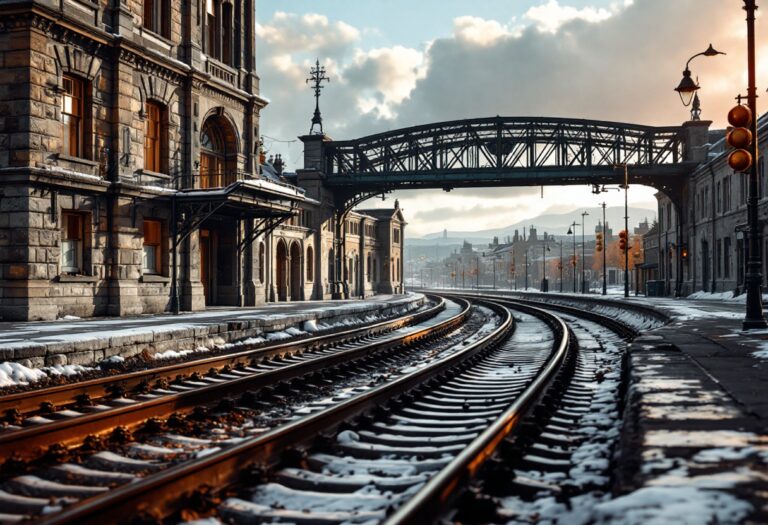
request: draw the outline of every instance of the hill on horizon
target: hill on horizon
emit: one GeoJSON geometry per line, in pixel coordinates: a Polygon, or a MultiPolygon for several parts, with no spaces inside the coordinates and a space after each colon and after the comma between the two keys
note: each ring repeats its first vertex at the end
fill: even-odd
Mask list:
{"type": "MultiPolygon", "coordinates": [[[[602,221],[602,208],[598,206],[590,208],[579,208],[567,213],[555,214],[545,214],[498,228],[472,231],[456,231],[448,230],[446,237],[443,232],[430,233],[422,237],[406,237],[406,241],[412,244],[432,244],[436,241],[443,243],[453,243],[466,241],[474,243],[490,242],[494,237],[498,237],[502,243],[507,236],[512,237],[516,229],[522,236],[525,229],[527,235],[530,227],[535,227],[538,235],[545,233],[556,235],[565,235],[573,221],[577,222],[576,232],[581,233],[581,212],[586,210],[589,214],[585,219],[585,226],[586,234],[593,233],[599,221],[602,221]]],[[[652,224],[656,217],[656,209],[629,207],[629,228],[631,233],[638,224],[646,219],[652,224]]],[[[624,206],[606,207],[606,221],[615,235],[624,227],[624,206]]]]}

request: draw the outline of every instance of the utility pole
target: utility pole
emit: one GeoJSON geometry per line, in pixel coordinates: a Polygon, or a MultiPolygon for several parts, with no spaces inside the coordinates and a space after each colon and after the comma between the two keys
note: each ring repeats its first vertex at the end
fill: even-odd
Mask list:
{"type": "Polygon", "coordinates": [[[584,294],[587,292],[585,268],[585,216],[589,215],[587,211],[583,211],[581,215],[582,215],[582,265],[581,263],[582,272],[581,287],[582,285],[581,293],[584,294]]]}
{"type": "Polygon", "coordinates": [[[574,221],[569,229],[568,233],[573,235],[573,252],[571,264],[572,268],[573,284],[572,282],[573,289],[573,293],[576,294],[576,283],[577,279],[576,274],[576,234],[575,229],[577,225],[576,221],[574,221]]]}
{"type": "Polygon", "coordinates": [[[559,242],[559,249],[560,247],[559,254],[559,292],[562,293],[563,291],[563,243],[562,238],[559,242]]]}
{"type": "Polygon", "coordinates": [[[748,64],[748,104],[752,115],[751,122],[752,141],[750,151],[752,158],[751,168],[749,174],[749,181],[747,205],[748,225],[747,233],[748,237],[748,253],[747,272],[745,278],[747,291],[746,312],[742,327],[746,330],[760,328],[768,326],[764,317],[762,305],[761,274],[761,258],[758,233],[758,167],[759,151],[757,122],[758,116],[757,109],[755,39],[755,12],[757,8],[756,0],[744,0],[744,8],[747,14],[748,64]]]}
{"type": "MultiPolygon", "coordinates": [[[[625,222],[625,230],[627,237],[627,244],[624,253],[624,261],[625,265],[624,274],[624,297],[629,299],[629,273],[628,262],[629,258],[628,255],[629,249],[628,206],[628,168],[626,162],[623,166],[624,170],[624,186],[625,200],[624,207],[625,214],[624,218],[625,222]]],[[[682,276],[678,276],[678,281],[681,281],[682,276]]],[[[678,223],[678,228],[680,227],[678,223]]]]}
{"type": "Polygon", "coordinates": [[[602,295],[607,295],[607,286],[606,263],[606,240],[607,242],[606,235],[607,230],[606,221],[606,202],[602,202],[603,226],[603,238],[602,261],[602,295]]]}
{"type": "Polygon", "coordinates": [[[527,292],[528,286],[528,249],[526,246],[525,257],[525,289],[527,292]]]}

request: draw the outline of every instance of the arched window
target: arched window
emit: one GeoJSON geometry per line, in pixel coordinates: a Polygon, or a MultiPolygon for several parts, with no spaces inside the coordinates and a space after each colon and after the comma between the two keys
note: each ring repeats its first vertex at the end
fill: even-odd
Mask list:
{"type": "Polygon", "coordinates": [[[366,269],[367,281],[371,283],[372,277],[372,258],[370,252],[367,257],[366,265],[366,269]]]}
{"type": "Polygon", "coordinates": [[[265,280],[265,246],[264,242],[260,242],[258,252],[258,268],[259,281],[262,285],[265,280]]]}
{"type": "Polygon", "coordinates": [[[305,260],[306,268],[306,278],[308,282],[312,282],[314,275],[314,255],[312,246],[307,247],[306,262],[305,260]]]}
{"type": "Polygon", "coordinates": [[[390,275],[391,280],[395,281],[395,269],[394,258],[391,258],[390,262],[391,268],[390,275]]]}
{"type": "Polygon", "coordinates": [[[218,188],[231,184],[236,179],[236,166],[237,138],[235,130],[229,121],[224,116],[214,116],[207,119],[203,126],[200,137],[200,188],[218,188]]]}
{"type": "Polygon", "coordinates": [[[167,135],[166,112],[164,107],[157,103],[151,101],[146,103],[146,119],[144,153],[145,169],[151,171],[159,173],[167,173],[167,135]]]}

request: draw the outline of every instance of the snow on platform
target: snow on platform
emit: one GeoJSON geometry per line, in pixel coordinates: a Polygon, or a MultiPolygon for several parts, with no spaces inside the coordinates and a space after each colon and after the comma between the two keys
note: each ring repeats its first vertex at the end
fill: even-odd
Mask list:
{"type": "Polygon", "coordinates": [[[47,367],[42,372],[48,375],[78,373],[77,366],[94,364],[114,356],[127,357],[147,351],[162,358],[170,358],[218,346],[233,345],[250,337],[252,342],[287,339],[334,326],[351,326],[414,310],[426,301],[422,294],[403,295],[381,295],[362,300],[316,302],[312,301],[271,304],[256,308],[219,308],[176,315],[167,314],[121,318],[82,319],[70,317],[58,321],[36,322],[0,323],[0,387],[10,384],[32,382],[42,374],[37,368],[47,367]]]}

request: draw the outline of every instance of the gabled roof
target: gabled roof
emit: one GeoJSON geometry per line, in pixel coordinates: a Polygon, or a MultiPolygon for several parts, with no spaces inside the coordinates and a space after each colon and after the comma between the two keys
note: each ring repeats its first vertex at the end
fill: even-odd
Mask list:
{"type": "Polygon", "coordinates": [[[366,215],[379,220],[396,220],[405,223],[404,217],[400,208],[396,208],[355,210],[355,212],[364,215],[366,215]]]}

